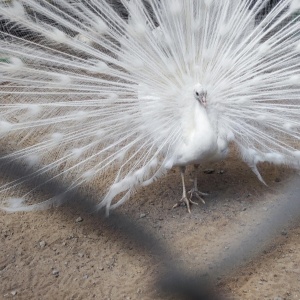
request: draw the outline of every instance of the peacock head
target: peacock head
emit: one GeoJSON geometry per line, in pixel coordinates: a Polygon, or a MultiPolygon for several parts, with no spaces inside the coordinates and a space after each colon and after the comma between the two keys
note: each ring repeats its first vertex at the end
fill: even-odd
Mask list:
{"type": "Polygon", "coordinates": [[[200,104],[205,107],[207,106],[207,92],[200,83],[199,83],[195,85],[194,90],[194,96],[197,101],[199,101],[200,104]]]}

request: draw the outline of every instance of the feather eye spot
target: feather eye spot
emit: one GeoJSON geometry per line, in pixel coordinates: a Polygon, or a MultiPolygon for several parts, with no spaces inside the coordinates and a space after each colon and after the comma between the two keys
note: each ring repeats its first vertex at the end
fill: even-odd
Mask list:
{"type": "Polygon", "coordinates": [[[180,1],[176,0],[175,1],[173,0],[172,5],[170,5],[170,11],[173,16],[175,16],[179,15],[182,11],[182,3],[180,1]]]}
{"type": "Polygon", "coordinates": [[[24,65],[23,61],[20,58],[16,57],[9,57],[6,62],[1,64],[0,62],[0,71],[9,72],[16,72],[21,70],[22,68],[23,70],[24,65]]]}
{"type": "Polygon", "coordinates": [[[12,129],[13,128],[13,124],[7,121],[3,120],[1,121],[0,122],[0,134],[5,134],[9,133],[12,129]]]}
{"type": "Polygon", "coordinates": [[[39,155],[37,154],[29,154],[25,156],[24,159],[27,166],[28,167],[33,168],[31,167],[35,167],[40,164],[41,159],[39,155]]]}
{"type": "Polygon", "coordinates": [[[293,152],[293,154],[300,162],[300,151],[298,150],[297,150],[293,152]]]}
{"type": "Polygon", "coordinates": [[[82,176],[84,179],[84,180],[88,181],[92,180],[95,176],[96,174],[95,170],[91,169],[86,171],[82,174],[82,176]]]}
{"type": "Polygon", "coordinates": [[[295,124],[294,124],[290,122],[286,122],[283,126],[283,127],[286,131],[293,132],[291,131],[295,130],[296,127],[295,124]]]}
{"type": "Polygon", "coordinates": [[[300,42],[297,42],[295,48],[296,52],[300,52],[300,42]]]}
{"type": "Polygon", "coordinates": [[[70,76],[66,74],[57,74],[56,76],[57,84],[62,87],[65,87],[71,84],[71,80],[72,81],[70,76]]]}
{"type": "Polygon", "coordinates": [[[38,115],[41,111],[42,109],[40,105],[36,104],[29,104],[27,107],[27,111],[30,116],[34,116],[38,115]]]}
{"type": "Polygon", "coordinates": [[[118,94],[114,93],[111,93],[107,95],[107,97],[110,101],[115,102],[119,99],[119,98],[118,94]]]}
{"type": "Polygon", "coordinates": [[[298,11],[299,9],[300,11],[300,0],[291,0],[290,6],[289,8],[289,12],[292,14],[298,11]]]}
{"type": "Polygon", "coordinates": [[[94,24],[94,28],[95,28],[98,34],[102,35],[106,34],[109,30],[109,28],[105,22],[101,19],[97,19],[94,24]]]}
{"type": "Polygon", "coordinates": [[[64,138],[64,134],[63,134],[60,132],[56,132],[52,133],[50,137],[53,143],[58,144],[62,142],[64,138]]]}
{"type": "Polygon", "coordinates": [[[88,117],[88,113],[87,111],[79,110],[81,111],[76,111],[71,115],[73,115],[75,120],[79,121],[83,121],[87,119],[88,117]]]}
{"type": "Polygon", "coordinates": [[[146,24],[145,24],[141,22],[137,22],[128,26],[128,32],[133,36],[136,38],[142,38],[146,36],[147,30],[146,24]]]}
{"type": "Polygon", "coordinates": [[[270,49],[270,48],[269,44],[265,42],[266,43],[262,43],[258,48],[258,50],[259,54],[263,55],[267,54],[270,49]]]}
{"type": "Polygon", "coordinates": [[[293,75],[289,78],[289,82],[294,85],[300,85],[300,75],[293,75]]]}
{"type": "Polygon", "coordinates": [[[97,138],[101,138],[105,136],[105,130],[101,129],[97,130],[95,133],[95,137],[97,138]]]}
{"type": "Polygon", "coordinates": [[[225,23],[221,25],[219,31],[220,36],[225,36],[230,33],[230,26],[227,24],[225,23]]]}
{"type": "Polygon", "coordinates": [[[48,38],[56,42],[57,43],[62,44],[67,42],[68,40],[67,35],[62,31],[57,28],[53,28],[53,30],[47,32],[48,38]]]}
{"type": "Polygon", "coordinates": [[[87,36],[81,33],[77,34],[74,38],[75,40],[80,42],[84,44],[91,45],[92,45],[92,40],[87,37],[87,36]]]}
{"type": "Polygon", "coordinates": [[[89,71],[95,74],[100,73],[100,74],[103,73],[107,73],[109,69],[109,67],[105,62],[101,61],[98,62],[92,67],[91,68],[89,71]]]}
{"type": "Polygon", "coordinates": [[[71,154],[73,159],[77,160],[78,159],[82,156],[84,152],[84,148],[75,148],[71,150],[71,154]]]}

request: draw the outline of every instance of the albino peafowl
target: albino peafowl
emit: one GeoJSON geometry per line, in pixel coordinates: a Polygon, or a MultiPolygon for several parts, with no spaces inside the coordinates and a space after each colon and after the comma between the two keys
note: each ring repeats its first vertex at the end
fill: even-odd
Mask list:
{"type": "Polygon", "coordinates": [[[82,0],[9,0],[1,2],[0,78],[1,88],[0,131],[2,148],[7,152],[1,159],[15,161],[32,170],[29,177],[2,182],[0,193],[11,196],[2,201],[1,208],[10,211],[43,209],[61,202],[60,197],[53,197],[44,202],[32,203],[33,189],[19,195],[16,188],[32,177],[46,175],[52,180],[60,180],[68,185],[69,189],[96,186],[98,193],[98,208],[114,209],[126,201],[139,187],[149,185],[175,166],[180,166],[183,184],[182,202],[186,203],[189,212],[192,195],[202,200],[196,178],[189,197],[185,191],[184,170],[187,165],[194,164],[196,168],[204,162],[214,161],[226,157],[229,143],[235,143],[241,157],[263,182],[256,165],[261,162],[287,165],[296,169],[300,166],[300,0],[282,0],[258,20],[268,1],[232,0],[132,0],[128,1],[82,0]]]}

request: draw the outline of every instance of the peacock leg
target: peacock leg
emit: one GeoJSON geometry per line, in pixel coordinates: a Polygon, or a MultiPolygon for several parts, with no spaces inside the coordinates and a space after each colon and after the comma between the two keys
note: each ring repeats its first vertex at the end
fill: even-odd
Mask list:
{"type": "Polygon", "coordinates": [[[184,166],[182,167],[180,167],[181,179],[182,179],[183,193],[182,198],[172,207],[175,208],[179,206],[183,203],[185,204],[189,213],[191,213],[191,212],[190,208],[191,204],[198,204],[194,202],[187,198],[187,196],[184,177],[186,167],[184,166]]]}
{"type": "Polygon", "coordinates": [[[201,196],[206,196],[209,194],[205,193],[204,193],[198,190],[197,178],[199,165],[197,164],[195,164],[194,167],[194,187],[188,192],[190,195],[190,200],[189,198],[190,203],[194,203],[195,205],[195,202],[191,201],[192,197],[195,196],[198,200],[202,201],[203,204],[205,204],[205,202],[201,196]]]}

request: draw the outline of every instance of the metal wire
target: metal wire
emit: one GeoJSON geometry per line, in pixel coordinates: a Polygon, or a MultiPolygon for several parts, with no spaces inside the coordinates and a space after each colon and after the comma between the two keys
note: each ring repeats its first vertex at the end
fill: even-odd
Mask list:
{"type": "Polygon", "coordinates": [[[120,233],[119,236],[122,242],[131,241],[135,246],[136,251],[150,253],[155,263],[159,262],[159,266],[157,281],[157,287],[168,296],[175,296],[179,299],[198,300],[214,300],[225,299],[221,292],[216,290],[216,283],[218,277],[226,278],[231,272],[247,263],[252,259],[260,255],[267,246],[271,240],[290,224],[299,224],[300,218],[300,178],[297,177],[288,184],[282,194],[278,196],[282,200],[274,207],[270,207],[269,212],[262,221],[261,225],[243,240],[239,241],[236,246],[231,248],[229,255],[224,259],[216,263],[208,275],[205,270],[200,270],[196,273],[201,275],[191,277],[188,273],[186,269],[177,262],[171,259],[171,253],[168,246],[162,242],[139,223],[136,222],[125,215],[115,211],[108,217],[105,217],[102,211],[98,212],[94,212],[94,205],[89,199],[89,195],[84,195],[76,191],[69,191],[68,187],[57,181],[49,178],[45,175],[34,177],[30,176],[34,170],[29,171],[21,166],[18,162],[5,159],[3,154],[0,158],[0,173],[7,178],[16,180],[27,175],[29,179],[26,183],[26,187],[31,188],[41,185],[41,192],[51,196],[60,195],[64,195],[65,205],[71,204],[70,217],[74,218],[73,212],[76,205],[76,210],[91,212],[90,218],[95,218],[94,228],[90,228],[92,232],[100,230],[99,222],[106,226],[111,233],[120,233]]]}

